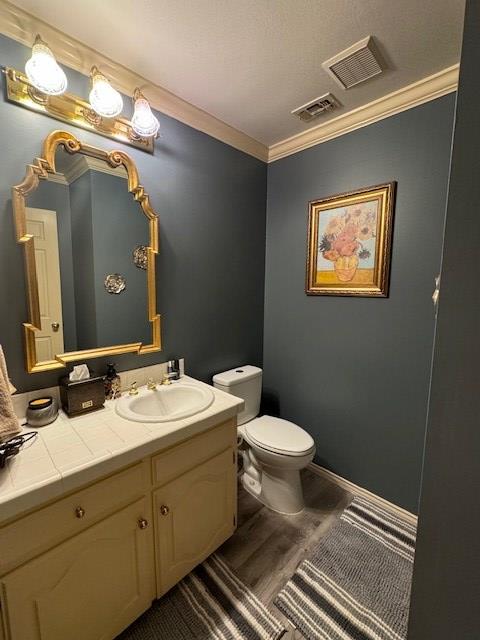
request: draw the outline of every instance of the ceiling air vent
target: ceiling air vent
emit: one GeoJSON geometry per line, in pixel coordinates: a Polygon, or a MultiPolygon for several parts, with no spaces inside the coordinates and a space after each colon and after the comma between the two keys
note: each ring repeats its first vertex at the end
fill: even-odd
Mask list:
{"type": "Polygon", "coordinates": [[[373,38],[370,36],[355,44],[326,61],[322,64],[323,68],[338,82],[343,89],[348,89],[379,74],[383,71],[374,43],[373,38]]]}
{"type": "Polygon", "coordinates": [[[311,101],[293,110],[291,113],[299,117],[303,122],[309,122],[321,115],[322,115],[340,106],[339,103],[331,93],[328,93],[311,101]]]}

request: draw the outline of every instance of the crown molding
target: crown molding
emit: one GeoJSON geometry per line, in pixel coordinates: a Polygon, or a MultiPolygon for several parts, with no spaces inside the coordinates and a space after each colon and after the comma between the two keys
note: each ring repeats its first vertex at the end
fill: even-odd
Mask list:
{"type": "Polygon", "coordinates": [[[81,155],[73,157],[66,171],[62,173],[48,173],[47,177],[47,181],[68,186],[89,170],[95,171],[115,176],[127,180],[128,178],[123,166],[117,167],[112,167],[100,159],[81,155]]]}
{"type": "Polygon", "coordinates": [[[70,37],[43,21],[5,0],[0,0],[0,33],[30,47],[37,33],[41,34],[55,52],[55,56],[60,62],[85,75],[89,76],[91,67],[95,64],[110,78],[117,89],[127,95],[132,95],[137,85],[146,94],[153,108],[187,125],[265,162],[272,162],[368,125],[457,90],[459,65],[454,65],[419,81],[305,131],[274,144],[269,147],[141,76],[75,39],[70,37]]]}
{"type": "Polygon", "coordinates": [[[112,167],[102,160],[97,158],[82,155],[78,155],[73,158],[67,169],[63,174],[67,184],[70,184],[76,180],[89,170],[91,170],[119,177],[128,180],[128,175],[123,166],[116,167],[112,167]]]}
{"type": "Polygon", "coordinates": [[[269,146],[268,162],[272,162],[332,139],[422,104],[457,90],[458,83],[459,65],[456,64],[441,71],[360,107],[301,133],[269,146]]]}
{"type": "Polygon", "coordinates": [[[131,96],[136,87],[140,87],[147,97],[152,107],[156,110],[254,157],[267,162],[268,148],[263,144],[165,89],[149,81],[140,75],[65,34],[6,0],[0,0],[0,32],[22,44],[31,47],[36,34],[39,32],[52,49],[58,61],[89,77],[91,67],[96,64],[120,92],[131,96]]]}
{"type": "Polygon", "coordinates": [[[64,185],[64,186],[68,186],[69,184],[64,174],[60,173],[56,173],[54,174],[48,173],[46,179],[49,182],[64,185]]]}

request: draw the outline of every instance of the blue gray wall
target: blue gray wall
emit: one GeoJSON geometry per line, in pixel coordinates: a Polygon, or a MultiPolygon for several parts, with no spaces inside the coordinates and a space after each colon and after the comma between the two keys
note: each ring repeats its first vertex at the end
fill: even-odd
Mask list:
{"type": "Polygon", "coordinates": [[[431,298],[435,276],[439,273],[455,96],[450,95],[271,164],[268,173],[266,276],[264,351],[265,407],[303,426],[314,437],[317,447],[316,462],[352,481],[412,511],[417,509],[434,327],[434,311],[431,298]],[[317,296],[308,296],[304,293],[308,201],[393,180],[398,182],[393,240],[390,295],[388,299],[317,296]]]}
{"type": "Polygon", "coordinates": [[[151,326],[148,320],[147,291],[147,275],[145,270],[139,269],[134,263],[132,253],[136,245],[149,245],[149,223],[140,206],[127,190],[127,179],[95,171],[88,171],[91,183],[94,263],[95,278],[94,282],[96,305],[97,345],[123,344],[140,341],[148,345],[151,341],[151,326]],[[119,272],[126,280],[126,288],[119,294],[110,294],[105,290],[104,283],[106,275],[119,272]]]}
{"type": "MultiPolygon", "coordinates": [[[[54,385],[62,371],[30,375],[25,372],[22,325],[27,320],[22,249],[16,244],[12,216],[10,188],[23,179],[26,164],[40,154],[42,141],[52,130],[64,128],[88,143],[106,149],[123,148],[136,162],[140,177],[160,218],[160,252],[157,271],[158,309],[162,316],[163,352],[141,356],[126,355],[115,358],[120,370],[144,366],[178,356],[185,356],[189,373],[207,381],[214,372],[246,362],[261,365],[263,332],[266,173],[266,164],[160,113],[162,131],[153,156],[106,138],[67,125],[8,103],[2,95],[0,102],[1,151],[0,156],[0,343],[4,346],[12,379],[20,391],[54,385]]],[[[29,56],[28,48],[0,35],[0,63],[22,69],[29,56]]],[[[68,69],[69,90],[83,96],[88,95],[88,78],[68,69]]],[[[101,371],[106,366],[104,361],[89,361],[101,371]]]]}
{"type": "Polygon", "coordinates": [[[95,287],[94,252],[92,205],[92,196],[90,172],[86,172],[69,185],[72,229],[71,235],[72,254],[74,269],[75,318],[76,322],[77,344],[76,350],[88,349],[98,346],[97,324],[95,320],[97,313],[96,308],[95,287]]]}

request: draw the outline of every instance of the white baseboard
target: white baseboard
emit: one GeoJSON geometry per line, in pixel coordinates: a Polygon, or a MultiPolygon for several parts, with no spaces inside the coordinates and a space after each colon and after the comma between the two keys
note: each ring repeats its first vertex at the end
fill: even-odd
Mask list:
{"type": "Polygon", "coordinates": [[[308,465],[308,469],[317,475],[324,478],[348,491],[356,496],[360,496],[366,499],[406,520],[413,525],[417,527],[417,516],[406,510],[367,490],[340,476],[312,462],[308,465]]]}

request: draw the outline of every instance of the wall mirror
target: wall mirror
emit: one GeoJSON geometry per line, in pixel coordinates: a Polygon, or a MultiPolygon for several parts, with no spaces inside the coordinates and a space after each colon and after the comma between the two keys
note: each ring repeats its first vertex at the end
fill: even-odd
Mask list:
{"type": "Polygon", "coordinates": [[[36,372],[64,367],[68,362],[130,352],[141,354],[161,350],[160,317],[156,312],[155,259],[158,249],[158,219],[141,184],[133,161],[124,151],[105,151],[83,143],[70,133],[55,130],[45,139],[41,156],[28,166],[22,183],[12,188],[12,199],[17,239],[24,249],[29,319],[24,324],[27,371],[36,372]]]}

